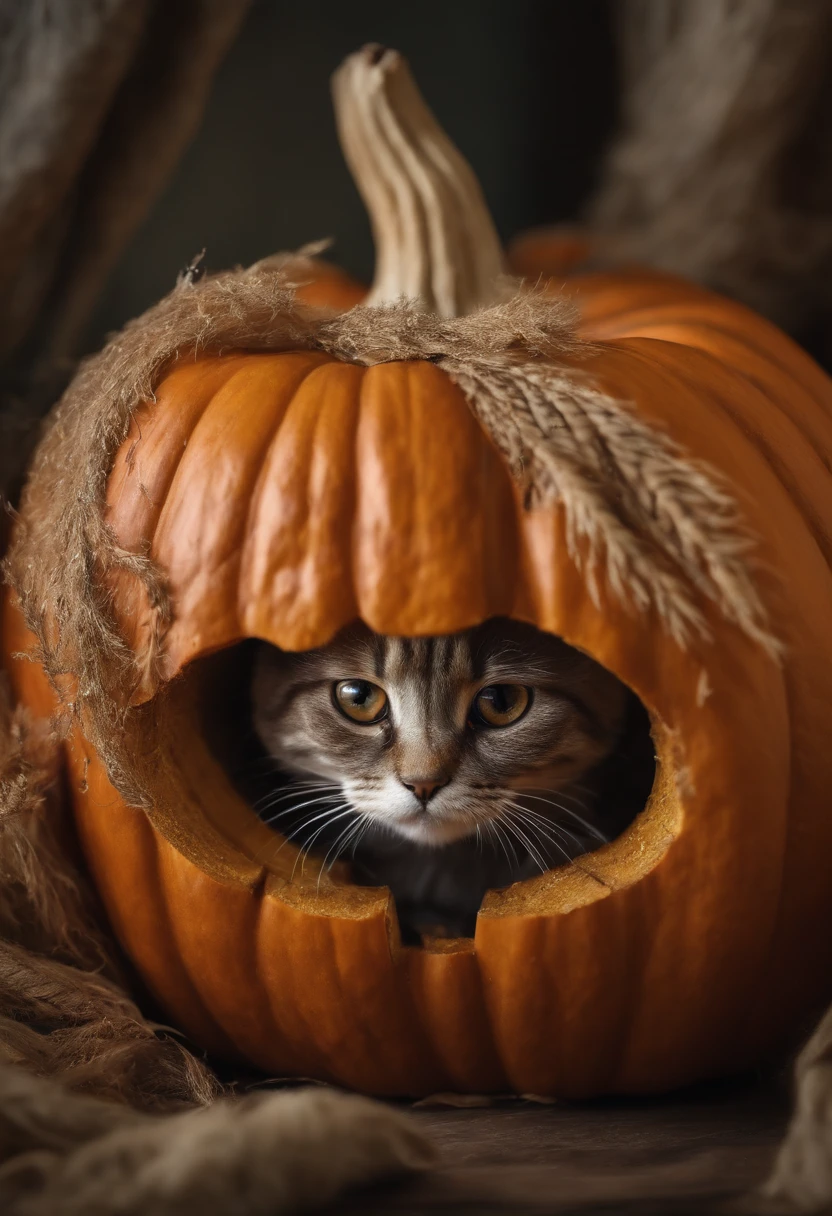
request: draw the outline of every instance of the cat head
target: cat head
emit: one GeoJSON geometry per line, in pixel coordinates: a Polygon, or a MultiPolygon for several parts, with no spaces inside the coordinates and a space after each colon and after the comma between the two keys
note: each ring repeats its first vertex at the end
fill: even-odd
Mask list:
{"type": "Polygon", "coordinates": [[[602,667],[558,638],[520,622],[498,619],[457,634],[417,639],[384,637],[357,623],[340,633],[330,644],[310,652],[286,653],[263,643],[256,661],[253,683],[253,721],[258,736],[272,758],[289,774],[330,784],[361,817],[399,836],[427,845],[441,845],[466,837],[503,813],[517,797],[539,790],[540,812],[547,795],[565,790],[609,753],[621,729],[628,692],[621,683],[602,667]]]}

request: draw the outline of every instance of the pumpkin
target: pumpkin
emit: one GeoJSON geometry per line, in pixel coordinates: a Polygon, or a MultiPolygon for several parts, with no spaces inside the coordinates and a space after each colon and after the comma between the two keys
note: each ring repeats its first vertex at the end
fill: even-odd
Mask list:
{"type": "MultiPolygon", "coordinates": [[[[287,269],[204,280],[129,329],[71,393],[35,463],[10,564],[17,596],[5,605],[4,646],[19,697],[37,714],[51,714],[58,692],[79,709],[64,753],[78,837],[117,937],[170,1020],[206,1050],[276,1074],[315,1076],[376,1094],[505,1091],[574,1096],[655,1091],[750,1066],[781,1046],[813,1007],[832,998],[830,754],[825,744],[831,671],[832,383],[787,337],[744,308],[669,276],[635,273],[578,277],[564,288],[579,308],[579,332],[544,350],[515,339],[523,306],[509,301],[456,321],[453,314],[488,302],[499,254],[476,187],[417,96],[400,58],[369,49],[348,61],[336,86],[344,145],[373,214],[383,274],[370,295],[379,304],[405,290],[418,306],[318,315],[288,303],[285,325],[262,285],[287,269]],[[649,713],[656,754],[655,784],[645,809],[617,840],[560,868],[486,896],[474,938],[403,947],[388,892],[352,885],[347,867],[305,863],[243,802],[222,762],[223,708],[233,694],[238,644],[255,637],[292,650],[317,646],[358,616],[379,632],[412,635],[456,631],[499,614],[524,619],[586,651],[634,690],[649,713]],[[103,506],[63,563],[56,536],[78,494],[74,466],[92,458],[79,440],[95,386],[122,409],[100,469],[103,506]],[[93,605],[111,619],[123,649],[91,653],[97,633],[61,630],[82,566],[93,605]],[[537,437],[560,482],[552,494],[529,482],[526,441],[545,397],[560,421],[537,437]],[[121,696],[117,756],[88,686],[101,676],[121,696]],[[125,350],[141,350],[153,375],[116,373],[125,350]],[[213,317],[224,308],[238,325],[246,291],[248,313],[235,342],[213,317]],[[33,663],[12,657],[34,645],[26,623],[40,636],[33,663]],[[409,241],[407,274],[390,270],[409,241]],[[125,757],[141,771],[134,786],[125,776],[125,757]],[[500,415],[498,393],[515,394],[500,415]]],[[[333,271],[292,263],[301,296],[342,308],[361,295],[333,271]]],[[[538,294],[535,325],[558,305],[538,294]]]]}

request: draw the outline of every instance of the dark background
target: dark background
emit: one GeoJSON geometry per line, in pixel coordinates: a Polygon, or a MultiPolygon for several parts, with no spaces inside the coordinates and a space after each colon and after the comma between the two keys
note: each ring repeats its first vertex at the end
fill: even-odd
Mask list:
{"type": "Polygon", "coordinates": [[[365,279],[373,269],[369,226],[337,145],[329,93],[329,76],[345,56],[371,40],[403,51],[431,107],[476,171],[503,239],[531,225],[574,217],[592,187],[601,154],[615,124],[616,69],[612,44],[612,0],[426,0],[416,4],[391,4],[389,0],[298,2],[256,0],[216,79],[201,130],[181,162],[166,191],[115,270],[88,330],[84,347],[97,349],[105,335],[170,290],[179,268],[204,246],[211,270],[244,263],[326,236],[336,240],[331,257],[365,279]]]}

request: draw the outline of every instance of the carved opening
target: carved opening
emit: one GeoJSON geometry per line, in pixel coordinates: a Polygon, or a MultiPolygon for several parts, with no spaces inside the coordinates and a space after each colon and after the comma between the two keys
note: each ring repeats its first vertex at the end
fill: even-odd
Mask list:
{"type": "MultiPolygon", "coordinates": [[[[177,760],[201,765],[203,788],[211,787],[211,804],[207,816],[226,839],[282,882],[289,882],[303,902],[318,901],[323,914],[342,915],[338,891],[348,900],[347,888],[373,902],[386,893],[380,883],[373,883],[348,854],[333,861],[331,835],[305,846],[286,827],[286,816],[270,821],[289,780],[274,769],[252,725],[251,678],[257,641],[246,641],[193,663],[170,691],[177,704],[177,731],[201,738],[198,762],[193,747],[184,747],[177,760]],[[206,765],[216,766],[214,777],[206,776],[206,765]]],[[[555,914],[592,901],[603,891],[635,882],[655,866],[678,830],[680,816],[668,740],[661,727],[633,695],[620,740],[613,754],[598,767],[603,797],[611,813],[608,841],[523,879],[487,891],[479,915],[555,914]]],[[[414,932],[406,917],[403,931],[393,930],[394,939],[435,949],[453,948],[452,941],[440,942],[442,938],[460,939],[460,949],[469,934],[451,931],[439,924],[414,932]]]]}

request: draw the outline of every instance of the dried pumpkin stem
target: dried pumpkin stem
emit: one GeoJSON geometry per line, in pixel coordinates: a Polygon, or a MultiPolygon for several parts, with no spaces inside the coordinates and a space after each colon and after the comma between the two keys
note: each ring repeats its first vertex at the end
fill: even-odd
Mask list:
{"type": "Polygon", "coordinates": [[[377,256],[375,279],[366,304],[384,305],[404,298],[448,320],[496,302],[503,258],[499,239],[473,171],[439,126],[418,90],[405,60],[396,52],[372,44],[346,59],[333,78],[333,97],[342,150],[371,217],[377,256]]]}

